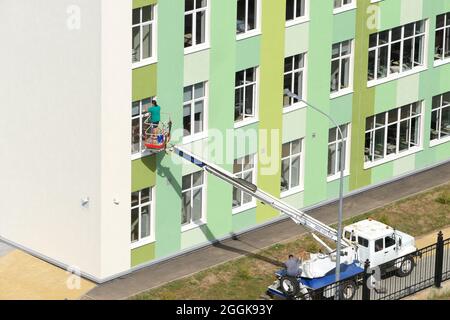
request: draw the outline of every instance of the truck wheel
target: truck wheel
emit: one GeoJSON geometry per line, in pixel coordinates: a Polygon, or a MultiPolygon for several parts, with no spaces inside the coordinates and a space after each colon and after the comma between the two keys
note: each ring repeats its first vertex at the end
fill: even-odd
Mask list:
{"type": "Polygon", "coordinates": [[[294,298],[300,291],[300,286],[297,279],[295,277],[283,276],[280,280],[280,287],[282,292],[289,298],[294,298]]]}
{"type": "Polygon", "coordinates": [[[352,300],[355,295],[357,288],[356,283],[353,281],[345,281],[347,282],[343,282],[340,286],[340,300],[352,300]]]}
{"type": "Polygon", "coordinates": [[[415,264],[414,260],[411,256],[407,256],[401,261],[400,265],[397,270],[396,275],[399,277],[405,277],[409,275],[410,275],[414,268],[415,264]]]}

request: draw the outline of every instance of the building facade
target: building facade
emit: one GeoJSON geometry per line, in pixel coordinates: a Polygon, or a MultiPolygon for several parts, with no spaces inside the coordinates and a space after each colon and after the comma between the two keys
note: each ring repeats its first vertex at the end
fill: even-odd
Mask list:
{"type": "MultiPolygon", "coordinates": [[[[354,193],[450,160],[450,0],[195,0],[122,0],[112,4],[105,1],[58,1],[57,7],[63,11],[72,4],[81,11],[81,30],[42,36],[46,26],[34,31],[38,40],[47,41],[58,39],[58,43],[42,43],[57,49],[78,40],[73,48],[67,46],[52,57],[36,56],[28,66],[17,62],[19,70],[36,70],[24,78],[10,67],[10,93],[34,85],[41,90],[27,95],[51,116],[54,112],[46,108],[70,99],[69,110],[77,110],[75,115],[62,112],[52,117],[62,131],[68,121],[77,135],[58,140],[65,150],[46,146],[41,127],[28,123],[43,140],[32,146],[33,160],[52,171],[55,167],[65,172],[54,177],[56,190],[41,187],[48,177],[41,175],[31,178],[40,192],[30,191],[31,203],[37,210],[30,210],[24,202],[17,206],[2,202],[0,212],[14,211],[15,215],[1,213],[0,236],[65,265],[76,264],[88,276],[100,281],[199,247],[282,218],[280,214],[220,180],[179,159],[170,152],[153,153],[144,147],[142,139],[147,129],[147,108],[155,98],[163,109],[162,122],[173,121],[172,144],[181,145],[298,208],[317,206],[337,198],[339,189],[340,153],[338,130],[328,119],[302,102],[295,101],[283,93],[287,89],[334,118],[344,133],[345,193],[354,193]],[[91,193],[85,189],[65,190],[68,178],[71,185],[96,186],[91,193]],[[89,207],[77,207],[74,200],[89,196],[89,207]],[[55,67],[53,77],[35,65],[55,67]],[[70,239],[63,235],[73,225],[79,227],[70,239]],[[69,167],[50,162],[49,154],[53,159],[69,161],[69,167]],[[37,224],[46,232],[28,235],[37,224]],[[19,220],[28,232],[17,231],[19,220]],[[41,214],[39,221],[26,219],[41,214]],[[60,221],[54,216],[65,210],[60,221]],[[66,89],[68,85],[77,89],[74,93],[66,89]],[[88,151],[92,158],[80,154],[88,151]]],[[[6,181],[25,181],[41,169],[24,171],[28,164],[12,162],[4,166],[8,172],[22,170],[20,176],[8,174],[6,181]]],[[[25,4],[39,1],[4,1],[0,6],[0,18],[6,19],[18,9],[30,10],[25,4]]],[[[21,182],[0,184],[4,195],[15,200],[21,182]]],[[[0,102],[12,104],[14,95],[2,94],[0,102]]],[[[6,111],[7,118],[20,117],[21,112],[6,111]]],[[[53,15],[35,7],[31,14],[53,15]]],[[[0,58],[16,61],[17,53],[11,51],[11,55],[0,58]]],[[[9,121],[7,134],[18,134],[9,121]]],[[[59,22],[48,19],[48,28],[59,22]]]]}

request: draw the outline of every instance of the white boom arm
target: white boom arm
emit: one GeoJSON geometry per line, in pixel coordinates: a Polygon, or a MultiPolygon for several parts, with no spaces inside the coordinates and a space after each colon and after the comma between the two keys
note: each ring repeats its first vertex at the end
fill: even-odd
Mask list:
{"type": "MultiPolygon", "coordinates": [[[[242,179],[237,178],[231,173],[213,164],[207,162],[201,159],[190,152],[183,149],[181,147],[173,146],[170,150],[179,156],[203,169],[213,175],[229,183],[235,187],[245,192],[266,204],[282,212],[290,217],[295,223],[306,227],[312,231],[320,234],[330,240],[337,242],[337,230],[334,229],[299,210],[281,201],[277,198],[257,188],[257,186],[242,179]]],[[[349,245],[346,239],[342,239],[345,244],[349,245]]]]}

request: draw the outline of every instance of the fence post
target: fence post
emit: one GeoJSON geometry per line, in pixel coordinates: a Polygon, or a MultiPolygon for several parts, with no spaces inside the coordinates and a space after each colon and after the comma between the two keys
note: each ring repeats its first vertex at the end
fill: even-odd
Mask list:
{"type": "Polygon", "coordinates": [[[372,274],[369,274],[370,265],[370,261],[368,259],[365,261],[364,268],[363,280],[362,289],[362,300],[370,300],[370,289],[368,285],[369,279],[372,274]]]}
{"type": "Polygon", "coordinates": [[[437,288],[441,288],[442,278],[443,263],[444,247],[443,234],[441,230],[438,234],[436,246],[435,268],[434,286],[437,288]]]}

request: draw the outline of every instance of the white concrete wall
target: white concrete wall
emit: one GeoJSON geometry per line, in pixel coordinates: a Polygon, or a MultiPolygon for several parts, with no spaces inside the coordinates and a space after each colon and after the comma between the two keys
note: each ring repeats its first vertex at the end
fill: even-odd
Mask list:
{"type": "Polygon", "coordinates": [[[0,0],[0,209],[0,236],[64,264],[76,266],[93,277],[103,278],[130,268],[129,228],[130,166],[129,118],[131,95],[131,78],[129,48],[131,42],[130,25],[131,1],[83,0],[0,0]],[[83,208],[80,201],[84,197],[90,198],[89,208],[83,208]],[[113,197],[122,201],[118,206],[112,204],[113,197]],[[78,29],[77,9],[81,9],[78,29]],[[127,59],[122,61],[127,50],[127,59]]]}

